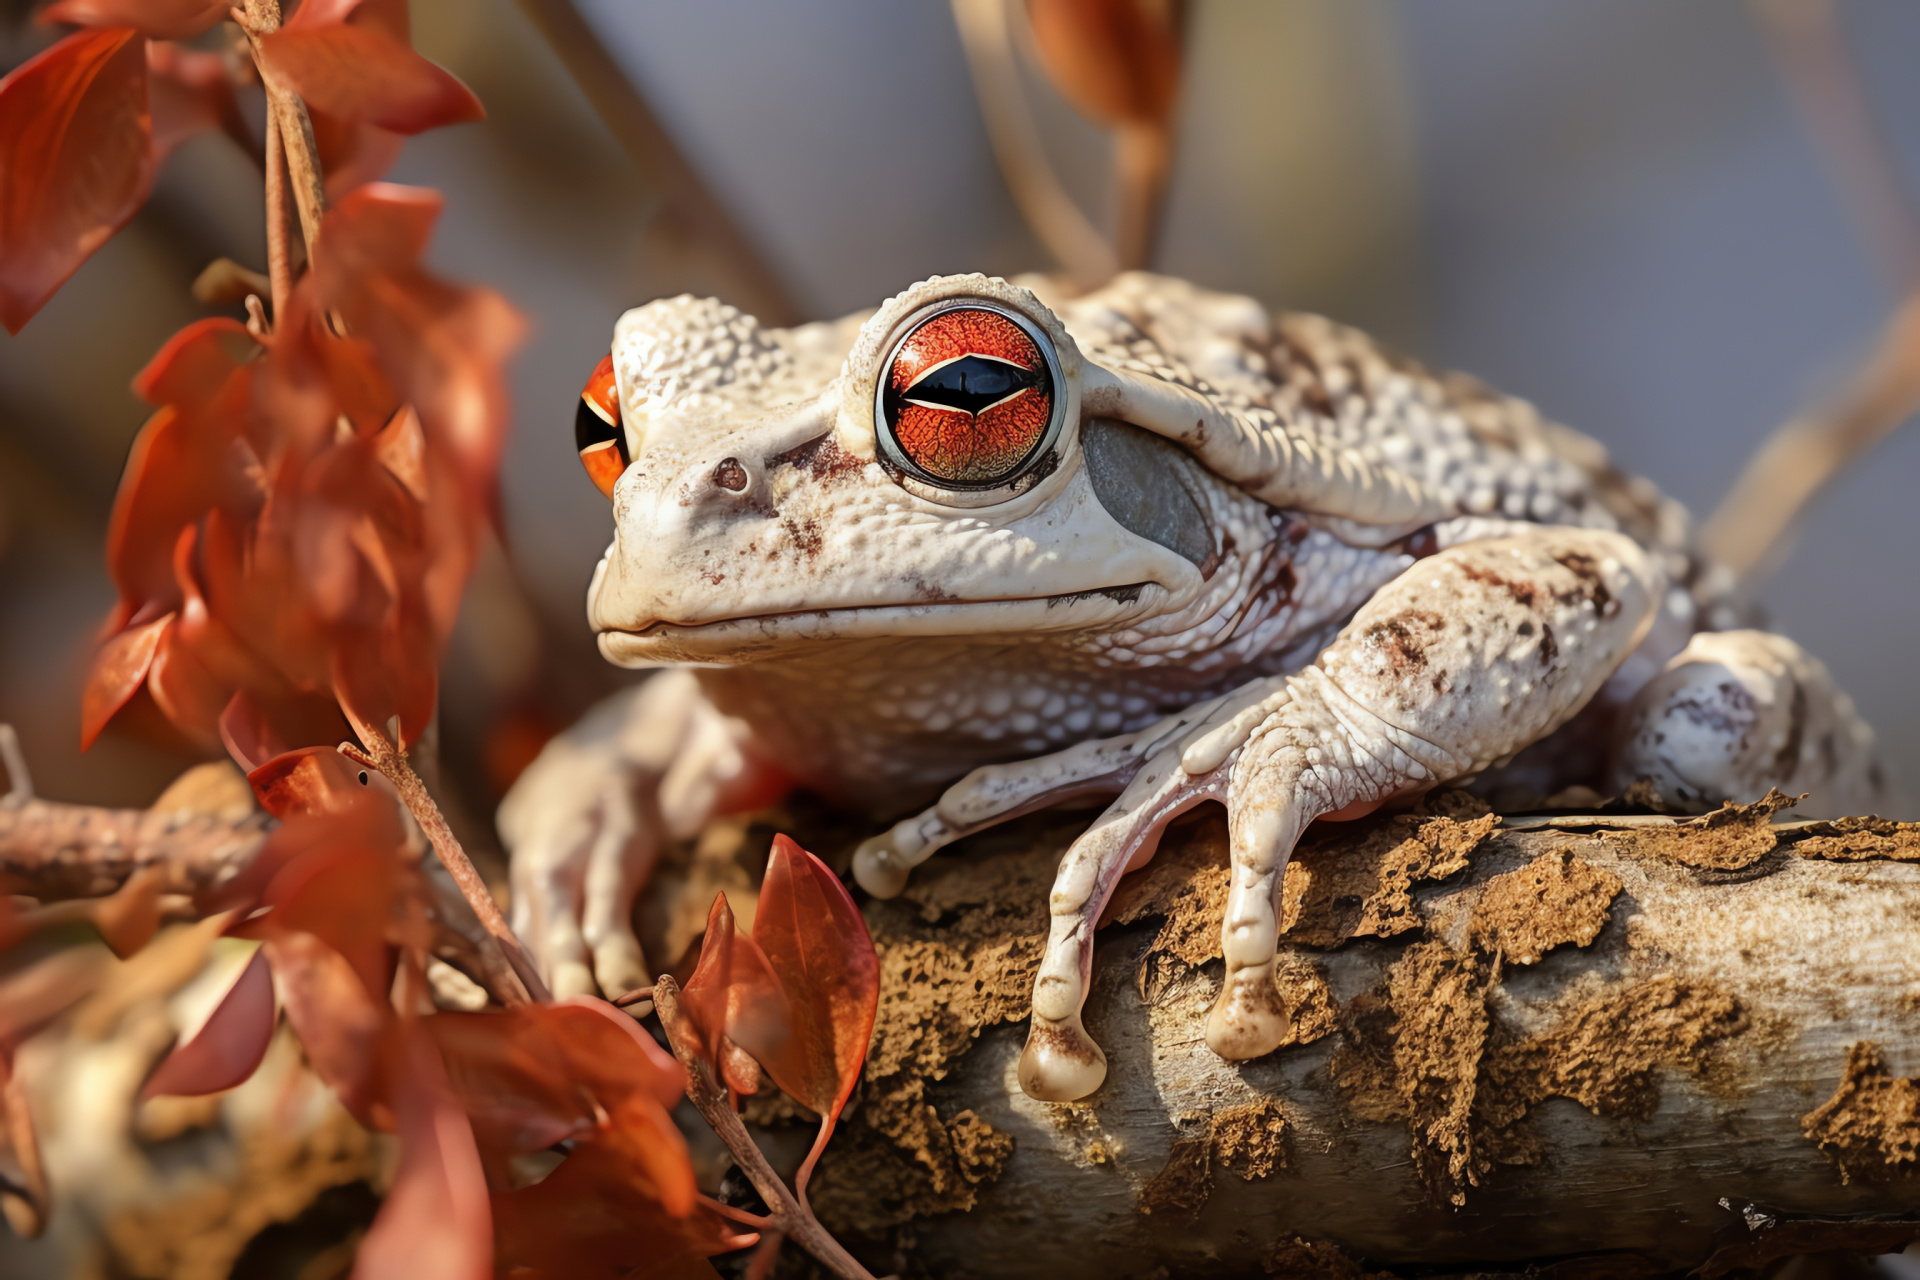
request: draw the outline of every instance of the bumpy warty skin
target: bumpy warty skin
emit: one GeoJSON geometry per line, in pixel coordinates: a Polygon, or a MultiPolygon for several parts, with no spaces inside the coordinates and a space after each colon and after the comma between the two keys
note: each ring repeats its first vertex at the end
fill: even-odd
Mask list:
{"type": "Polygon", "coordinates": [[[1626,771],[1696,808],[1772,785],[1807,785],[1829,801],[1874,795],[1871,735],[1817,663],[1785,639],[1744,630],[1688,641],[1730,616],[1689,546],[1684,513],[1648,484],[1612,469],[1600,445],[1463,376],[1429,372],[1344,326],[1133,273],[1080,298],[975,275],[925,280],[863,317],[774,331],[713,300],[657,301],[622,317],[611,349],[630,464],[612,489],[617,534],[593,579],[588,608],[604,654],[618,664],[682,668],[620,704],[618,732],[573,731],[536,761],[501,811],[514,862],[515,918],[563,993],[644,985],[647,967],[627,921],[652,853],[776,769],[833,800],[886,816],[934,800],[859,846],[852,871],[870,893],[898,893],[916,864],[969,832],[1066,799],[1115,796],[1057,869],[1020,1085],[1036,1098],[1071,1101],[1100,1087],[1106,1060],[1080,1023],[1100,915],[1119,878],[1151,857],[1166,821],[1203,801],[1227,807],[1232,881],[1221,930],[1227,972],[1206,1035],[1215,1052],[1239,1060],[1272,1051],[1288,1030],[1272,980],[1280,877],[1302,830],[1445,782],[1524,783],[1536,797],[1626,771]],[[1049,425],[973,486],[908,459],[896,419],[907,393],[920,429],[1000,450],[994,422],[1037,424],[1043,396],[1049,425]],[[969,345],[886,382],[896,352],[955,305],[969,345]],[[994,353],[995,333],[1046,364],[1046,373],[994,353]]]}
{"type": "Polygon", "coordinates": [[[808,785],[840,800],[896,810],[973,767],[1137,728],[1170,710],[1309,660],[1354,609],[1426,550],[1475,531],[1476,517],[1624,530],[1669,558],[1676,581],[1692,577],[1682,513],[1647,486],[1612,471],[1600,446],[1463,377],[1433,375],[1344,327],[1307,315],[1271,319],[1258,303],[1134,273],[1055,308],[1073,349],[1100,365],[1165,381],[1414,476],[1463,518],[1387,546],[1355,546],[1338,516],[1269,507],[1176,448],[1167,463],[1204,512],[1213,554],[1197,565],[1116,525],[1092,488],[1071,413],[1055,470],[1030,491],[968,508],[929,501],[898,484],[877,459],[871,423],[843,410],[871,393],[841,361],[865,317],[771,332],[723,304],[684,298],[651,304],[623,318],[613,348],[634,463],[615,491],[616,538],[594,579],[589,611],[609,658],[633,665],[692,662],[717,705],[747,721],[808,785]],[[714,470],[731,458],[749,475],[744,493],[713,485],[714,470]]]}

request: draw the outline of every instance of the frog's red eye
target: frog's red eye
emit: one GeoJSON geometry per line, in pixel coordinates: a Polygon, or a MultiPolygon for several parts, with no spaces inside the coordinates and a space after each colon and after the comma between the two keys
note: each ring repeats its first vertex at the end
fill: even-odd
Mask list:
{"type": "Polygon", "coordinates": [[[615,483],[630,462],[620,409],[612,362],[609,355],[600,361],[583,389],[580,403],[576,410],[575,437],[580,456],[590,478],[602,493],[611,498],[615,483]]]}
{"type": "Polygon", "coordinates": [[[1053,424],[1056,390],[1052,362],[1042,348],[1043,334],[1005,313],[984,306],[968,305],[944,309],[917,323],[893,348],[880,389],[879,404],[888,454],[925,480],[948,487],[985,489],[1014,479],[1039,454],[1053,424]]]}

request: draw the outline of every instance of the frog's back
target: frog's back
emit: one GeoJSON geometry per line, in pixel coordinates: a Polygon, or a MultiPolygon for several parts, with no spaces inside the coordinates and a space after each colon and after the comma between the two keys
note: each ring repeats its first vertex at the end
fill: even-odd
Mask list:
{"type": "Polygon", "coordinates": [[[1097,291],[1060,304],[1059,310],[1077,340],[1094,358],[1209,391],[1224,400],[1271,409],[1297,430],[1310,431],[1404,472],[1445,494],[1471,515],[1621,531],[1672,556],[1681,581],[1697,576],[1686,512],[1648,481],[1617,470],[1598,441],[1544,418],[1526,401],[1499,393],[1469,375],[1434,371],[1385,347],[1357,329],[1309,313],[1272,313],[1251,298],[1208,291],[1178,279],[1131,272],[1097,291]]]}

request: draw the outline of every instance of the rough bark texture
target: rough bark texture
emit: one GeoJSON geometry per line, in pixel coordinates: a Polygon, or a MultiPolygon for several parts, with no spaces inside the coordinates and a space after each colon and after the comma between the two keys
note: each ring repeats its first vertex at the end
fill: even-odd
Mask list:
{"type": "Polygon", "coordinates": [[[920,869],[904,898],[866,907],[883,959],[883,999],[867,1076],[813,1186],[820,1215],[877,1268],[950,1276],[1357,1274],[1373,1269],[1553,1266],[1562,1274],[1730,1273],[1786,1254],[1836,1248],[1895,1250],[1920,1232],[1920,828],[1858,821],[1769,827],[1770,804],[1677,825],[1507,830],[1466,796],[1441,795],[1418,812],[1314,831],[1286,875],[1281,987],[1294,1014],[1293,1042],[1259,1061],[1227,1064],[1206,1049],[1202,1024],[1219,979],[1218,919],[1227,884],[1224,823],[1213,815],[1173,830],[1154,863],[1122,885],[1103,928],[1086,1024],[1110,1057],[1107,1084],[1083,1105],[1030,1101],[1013,1083],[1054,860],[1081,823],[1046,817],[978,839],[920,869]]]}

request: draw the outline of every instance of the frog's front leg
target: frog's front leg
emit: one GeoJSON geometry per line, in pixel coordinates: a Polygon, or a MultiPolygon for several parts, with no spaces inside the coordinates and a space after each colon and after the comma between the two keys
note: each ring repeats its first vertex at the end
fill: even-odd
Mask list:
{"type": "Polygon", "coordinates": [[[1589,700],[1647,629],[1665,585],[1659,568],[1629,538],[1602,531],[1543,528],[1525,535],[1468,543],[1426,558],[1374,595],[1317,661],[1181,750],[1178,768],[1159,776],[1144,768],[1125,795],[1074,845],[1060,867],[1051,901],[1053,925],[1035,986],[1033,1022],[1018,1078],[1029,1095],[1058,1102],[1087,1095],[1104,1079],[1104,1057],[1081,1026],[1095,926],[1119,875],[1147,856],[1167,817],[1202,799],[1225,798],[1230,817],[1232,881],[1222,932],[1226,977],[1207,1025],[1208,1044],[1224,1057],[1244,1060],[1273,1050],[1285,1037],[1289,1023],[1273,982],[1280,878],[1298,836],[1316,818],[1355,810],[1490,768],[1559,726],[1589,700]]]}

